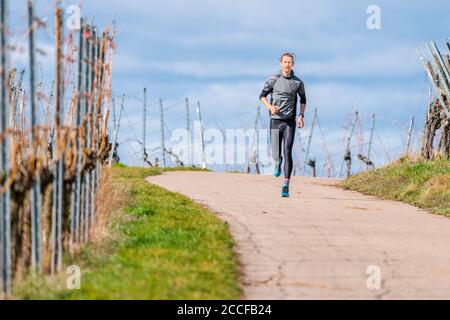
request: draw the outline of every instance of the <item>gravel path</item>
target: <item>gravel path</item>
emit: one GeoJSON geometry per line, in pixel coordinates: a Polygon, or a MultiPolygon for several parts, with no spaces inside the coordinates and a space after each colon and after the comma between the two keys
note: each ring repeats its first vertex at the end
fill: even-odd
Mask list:
{"type": "Polygon", "coordinates": [[[290,198],[280,198],[279,193],[282,179],[268,176],[207,172],[184,172],[180,171],[149,177],[148,181],[170,190],[184,194],[197,202],[205,204],[223,220],[229,223],[241,265],[241,282],[245,299],[423,299],[450,298],[450,219],[432,214],[400,202],[381,200],[352,191],[348,191],[337,188],[338,181],[333,179],[292,177],[290,198]]]}

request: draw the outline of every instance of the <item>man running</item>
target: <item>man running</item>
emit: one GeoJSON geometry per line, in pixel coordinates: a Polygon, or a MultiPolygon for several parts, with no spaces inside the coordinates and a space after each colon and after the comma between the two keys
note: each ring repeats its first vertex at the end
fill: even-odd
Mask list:
{"type": "Polygon", "coordinates": [[[296,115],[297,95],[300,95],[300,100],[301,108],[298,120],[298,127],[303,129],[304,123],[304,114],[306,107],[306,95],[303,81],[294,75],[293,67],[295,62],[294,55],[290,53],[283,53],[280,59],[281,71],[267,80],[260,95],[260,100],[269,110],[270,120],[272,155],[274,162],[274,174],[277,178],[281,173],[281,165],[284,158],[284,170],[285,180],[282,187],[281,193],[281,197],[289,197],[289,185],[293,167],[292,151],[293,147],[296,125],[296,115]],[[266,97],[270,92],[271,98],[270,103],[266,97]],[[282,150],[283,145],[283,156],[281,156],[282,150]]]}

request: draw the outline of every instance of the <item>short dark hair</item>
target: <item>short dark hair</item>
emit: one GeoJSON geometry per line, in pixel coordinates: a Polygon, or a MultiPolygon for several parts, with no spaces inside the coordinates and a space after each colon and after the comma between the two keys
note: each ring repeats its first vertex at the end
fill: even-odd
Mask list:
{"type": "Polygon", "coordinates": [[[293,61],[294,63],[295,61],[295,55],[294,53],[286,52],[282,54],[280,58],[280,62],[282,61],[283,57],[287,56],[291,58],[293,61]]]}

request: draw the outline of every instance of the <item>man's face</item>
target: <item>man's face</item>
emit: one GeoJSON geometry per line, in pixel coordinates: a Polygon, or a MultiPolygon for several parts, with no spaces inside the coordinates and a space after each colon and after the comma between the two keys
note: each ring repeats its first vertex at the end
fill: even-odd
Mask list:
{"type": "Polygon", "coordinates": [[[294,63],[292,58],[288,56],[284,56],[281,61],[280,63],[282,71],[287,74],[291,74],[290,73],[294,64],[294,63]]]}

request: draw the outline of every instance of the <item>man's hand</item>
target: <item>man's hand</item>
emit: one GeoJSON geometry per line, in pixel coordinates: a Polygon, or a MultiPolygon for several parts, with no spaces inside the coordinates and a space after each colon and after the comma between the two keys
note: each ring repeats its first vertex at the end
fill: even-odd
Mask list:
{"type": "Polygon", "coordinates": [[[278,107],[274,106],[268,101],[266,97],[262,96],[260,99],[260,100],[264,105],[265,106],[269,109],[271,115],[273,115],[279,112],[279,111],[278,107]]]}
{"type": "Polygon", "coordinates": [[[271,115],[273,115],[279,112],[279,109],[275,106],[271,105],[269,108],[271,113],[271,115]]]}
{"type": "Polygon", "coordinates": [[[302,128],[304,127],[304,123],[303,116],[299,116],[298,121],[298,128],[302,128]]]}

